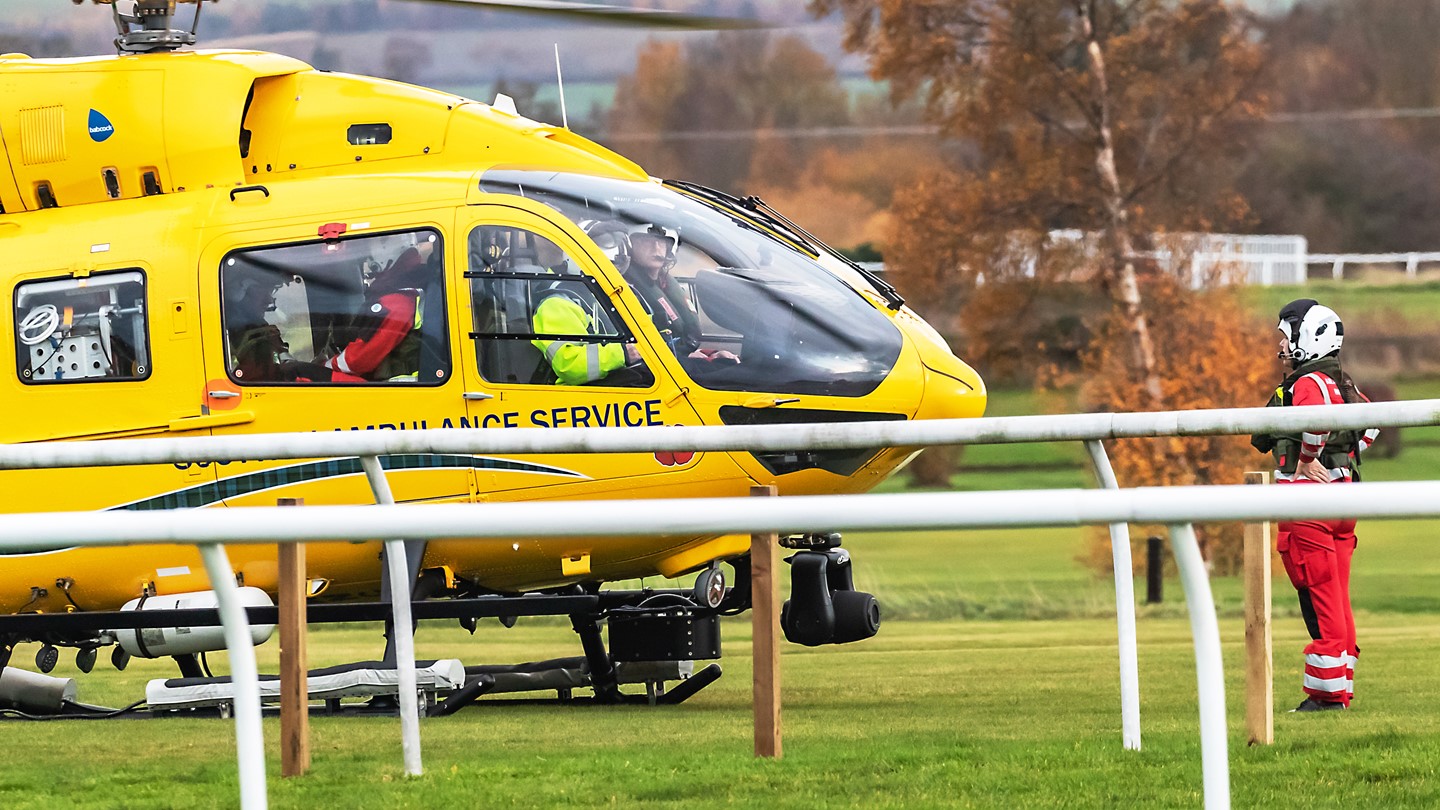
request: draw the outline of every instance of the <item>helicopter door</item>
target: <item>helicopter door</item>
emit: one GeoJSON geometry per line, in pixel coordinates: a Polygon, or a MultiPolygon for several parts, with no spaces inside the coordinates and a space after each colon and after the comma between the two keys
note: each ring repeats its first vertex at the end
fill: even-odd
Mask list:
{"type": "MultiPolygon", "coordinates": [[[[11,289],[15,372],[3,385],[3,399],[11,405],[3,440],[9,442],[79,439],[206,435],[213,425],[204,408],[198,329],[195,322],[193,291],[175,283],[177,275],[158,272],[148,264],[120,262],[115,267],[81,274],[39,274],[16,282],[11,289]]],[[[77,478],[74,470],[49,470],[4,474],[6,491],[27,509],[141,509],[203,505],[192,500],[215,475],[207,467],[189,463],[96,469],[77,478]]]]}
{"type": "MultiPolygon", "coordinates": [[[[373,218],[370,231],[340,239],[297,238],[293,228],[277,230],[271,239],[219,240],[203,259],[201,279],[207,312],[218,316],[206,322],[206,365],[213,384],[233,392],[232,407],[254,414],[252,421],[215,430],[217,435],[306,431],[408,430],[450,426],[459,409],[460,392],[451,372],[451,323],[447,315],[443,239],[439,227],[373,218]]],[[[223,467],[220,480],[227,505],[274,505],[277,497],[301,497],[309,504],[370,502],[372,495],[356,459],[337,458],[279,462],[247,462],[223,467]]],[[[397,502],[469,500],[471,486],[468,455],[401,455],[381,457],[397,502]]]]}
{"type": "MultiPolygon", "coordinates": [[[[615,295],[622,285],[602,273],[594,260],[561,228],[533,214],[506,206],[473,206],[462,210],[470,345],[464,356],[465,387],[471,424],[479,428],[617,427],[699,423],[683,392],[663,370],[650,347],[616,305],[615,295]]],[[[692,460],[677,464],[673,454],[606,456],[576,454],[488,460],[494,465],[488,471],[477,466],[477,488],[482,499],[493,493],[583,483],[585,493],[629,490],[635,477],[681,470],[692,460]]]]}

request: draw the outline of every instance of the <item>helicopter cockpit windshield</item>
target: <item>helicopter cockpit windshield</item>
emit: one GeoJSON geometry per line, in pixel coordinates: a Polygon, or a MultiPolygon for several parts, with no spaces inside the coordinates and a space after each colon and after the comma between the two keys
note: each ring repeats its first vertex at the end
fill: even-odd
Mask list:
{"type": "Polygon", "coordinates": [[[547,171],[496,169],[483,175],[481,191],[522,196],[550,205],[578,225],[623,276],[688,374],[700,385],[717,390],[811,394],[856,397],[870,393],[887,377],[903,346],[900,332],[865,296],[784,240],[772,237],[753,222],[707,202],[657,184],[547,171]]]}

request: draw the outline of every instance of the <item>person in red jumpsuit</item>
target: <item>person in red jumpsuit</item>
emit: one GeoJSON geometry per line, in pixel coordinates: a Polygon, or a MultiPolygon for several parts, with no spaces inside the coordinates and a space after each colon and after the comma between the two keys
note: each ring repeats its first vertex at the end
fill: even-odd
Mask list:
{"type": "MultiPolygon", "coordinates": [[[[1302,614],[1312,640],[1304,649],[1303,701],[1292,711],[1303,712],[1347,709],[1353,697],[1354,666],[1359,654],[1349,586],[1352,560],[1356,546],[1354,519],[1280,521],[1276,544],[1286,571],[1298,595],[1302,614]]],[[[1308,298],[1289,303],[1279,312],[1280,354],[1290,370],[1267,404],[1273,407],[1319,405],[1368,401],[1340,366],[1339,356],[1345,329],[1336,312],[1308,298]]],[[[1362,431],[1311,432],[1254,436],[1251,443],[1260,451],[1273,453],[1277,467],[1277,483],[1291,485],[1336,485],[1358,480],[1359,454],[1374,442],[1378,429],[1362,431]]]]}
{"type": "Polygon", "coordinates": [[[359,334],[324,364],[333,371],[332,382],[348,382],[398,380],[413,380],[419,364],[417,327],[426,275],[426,263],[419,249],[412,247],[407,249],[387,268],[375,277],[366,296],[364,307],[358,318],[359,334]]]}

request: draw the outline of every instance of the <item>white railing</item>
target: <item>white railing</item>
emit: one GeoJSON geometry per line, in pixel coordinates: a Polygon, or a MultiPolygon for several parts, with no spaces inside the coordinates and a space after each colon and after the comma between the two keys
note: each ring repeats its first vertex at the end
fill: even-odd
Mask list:
{"type": "MultiPolygon", "coordinates": [[[[1330,265],[1332,280],[1344,281],[1347,266],[1394,265],[1409,281],[1417,278],[1421,264],[1440,263],[1440,252],[1424,251],[1373,253],[1309,253],[1307,238],[1296,235],[1255,235],[1192,233],[1151,235],[1155,249],[1138,252],[1138,256],[1155,262],[1168,273],[1186,273],[1192,286],[1198,288],[1222,281],[1262,286],[1283,285],[1305,285],[1308,281],[1310,265],[1330,265]]],[[[1051,243],[1084,245],[1087,255],[1098,255],[1098,235],[1073,229],[1049,231],[1051,243]]],[[[867,269],[880,274],[885,272],[885,262],[863,263],[867,269]]],[[[1029,276],[1034,274],[1034,256],[1025,260],[1029,276]]]]}
{"type": "Polygon", "coordinates": [[[1419,266],[1422,262],[1427,263],[1440,262],[1440,252],[1407,252],[1401,253],[1351,254],[1310,254],[1306,260],[1309,264],[1330,264],[1332,280],[1343,281],[1345,265],[1403,264],[1406,278],[1412,281],[1417,277],[1419,266]]]}
{"type": "Polygon", "coordinates": [[[1440,399],[1282,408],[1245,408],[1137,413],[1104,413],[905,421],[738,426],[522,429],[457,429],[342,431],[293,434],[256,434],[219,437],[109,440],[96,442],[53,442],[0,445],[0,470],[156,464],[204,461],[270,460],[421,453],[523,454],[656,452],[665,450],[738,451],[818,450],[974,444],[991,444],[1241,434],[1318,429],[1359,429],[1375,425],[1403,427],[1440,424],[1440,399]]]}
{"type": "Polygon", "coordinates": [[[473,536],[477,542],[508,542],[512,537],[613,536],[813,531],[816,527],[856,530],[927,530],[954,528],[1075,526],[1134,522],[1167,523],[1191,617],[1197,664],[1205,803],[1208,808],[1229,807],[1228,757],[1220,638],[1208,581],[1191,526],[1194,522],[1307,518],[1440,516],[1440,483],[1353,484],[1342,487],[1192,487],[1089,491],[1071,490],[810,497],[585,502],[583,508],[561,509],[552,503],[434,505],[423,509],[391,506],[273,507],[246,509],[243,516],[203,510],[93,514],[57,513],[13,516],[0,527],[0,551],[15,552],[58,543],[94,545],[171,542],[194,543],[206,553],[207,569],[219,593],[235,675],[237,732],[254,739],[240,745],[243,807],[264,808],[263,746],[259,742],[259,685],[253,682],[253,651],[239,604],[222,596],[236,587],[220,543],[269,543],[402,536],[418,540],[473,536]]]}
{"type": "Polygon", "coordinates": [[[1158,237],[1156,241],[1163,245],[1161,259],[1171,264],[1188,257],[1191,285],[1199,288],[1221,278],[1260,286],[1304,284],[1307,279],[1307,239],[1296,235],[1178,234],[1158,237]]]}
{"type": "MultiPolygon", "coordinates": [[[[1219,283],[1243,283],[1266,286],[1277,284],[1305,284],[1307,274],[1307,238],[1297,235],[1258,235],[1174,232],[1150,234],[1149,241],[1153,249],[1136,252],[1137,257],[1150,260],[1167,272],[1189,280],[1192,287],[1199,288],[1219,283]]],[[[1052,244],[1080,245],[1086,256],[1093,260],[1101,254],[1099,233],[1072,229],[1059,229],[1048,232],[1048,241],[1052,244]]]]}
{"type": "MultiPolygon", "coordinates": [[[[1437,486],[1386,484],[1307,492],[1301,486],[1270,494],[1251,488],[1183,488],[1164,490],[1054,491],[1046,502],[1033,493],[1003,493],[787,498],[764,503],[747,498],[739,509],[730,499],[651,502],[644,510],[623,502],[585,502],[583,525],[573,524],[552,504],[433,505],[421,510],[390,506],[152,512],[9,516],[0,530],[0,551],[22,551],[62,543],[92,546],[163,542],[199,545],[218,599],[232,660],[243,807],[266,806],[258,688],[253,652],[222,543],[437,537],[509,538],[523,536],[691,534],[839,529],[1109,524],[1115,549],[1117,606],[1122,668],[1122,720],[1127,748],[1139,748],[1138,676],[1135,672],[1134,604],[1125,524],[1133,520],[1175,524],[1176,559],[1189,568],[1200,561],[1186,523],[1197,520],[1250,520],[1300,516],[1426,516],[1440,514],[1437,486]],[[1167,506],[1148,512],[1138,496],[1167,506]]],[[[391,502],[377,456],[389,453],[536,453],[818,449],[1071,440],[1086,441],[1103,487],[1116,486],[1101,439],[1440,424],[1440,400],[1320,407],[1024,417],[904,422],[728,427],[666,427],[619,429],[374,431],[0,446],[0,469],[106,466],[180,462],[360,456],[380,504],[391,502]]],[[[1228,806],[1228,768],[1224,748],[1223,691],[1203,696],[1218,680],[1218,633],[1203,568],[1182,575],[1190,602],[1202,689],[1201,711],[1207,806],[1228,806]]],[[[403,543],[386,541],[399,634],[409,633],[409,598],[403,543]]],[[[421,772],[415,706],[403,705],[402,720],[407,773],[421,772]]],[[[406,668],[413,686],[413,643],[397,639],[403,698],[406,668]]]]}

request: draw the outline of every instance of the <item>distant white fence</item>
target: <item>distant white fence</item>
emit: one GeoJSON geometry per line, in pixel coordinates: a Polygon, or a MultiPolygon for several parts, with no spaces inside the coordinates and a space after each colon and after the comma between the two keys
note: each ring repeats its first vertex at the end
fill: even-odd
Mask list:
{"type": "MultiPolygon", "coordinates": [[[[1137,252],[1139,257],[1153,262],[1164,271],[1186,278],[1195,289],[1222,283],[1243,283],[1260,286],[1299,284],[1306,282],[1307,239],[1297,235],[1252,235],[1180,232],[1152,234],[1153,249],[1137,252]]],[[[1048,233],[1051,244],[1082,244],[1087,256],[1099,255],[1098,234],[1074,229],[1059,229],[1048,233]]]]}
{"type": "Polygon", "coordinates": [[[1288,235],[1183,234],[1179,236],[1180,246],[1170,249],[1171,256],[1164,257],[1169,261],[1187,261],[1192,286],[1200,287],[1219,279],[1261,286],[1305,284],[1307,279],[1307,240],[1304,236],[1288,235]]]}
{"type": "MultiPolygon", "coordinates": [[[[1418,279],[1421,264],[1440,263],[1440,252],[1344,253],[1308,253],[1308,239],[1299,235],[1252,235],[1196,233],[1154,234],[1155,249],[1138,253],[1139,257],[1153,261],[1167,272],[1182,274],[1197,288],[1219,283],[1242,283],[1258,286],[1294,286],[1307,284],[1311,265],[1329,265],[1331,279],[1338,281],[1345,280],[1346,268],[1392,266],[1408,280],[1418,279]]],[[[1085,243],[1087,251],[1094,250],[1095,234],[1073,229],[1058,229],[1047,234],[1051,242],[1064,244],[1085,243]]],[[[861,265],[879,275],[885,272],[884,262],[868,262],[861,265]]]]}
{"type": "MultiPolygon", "coordinates": [[[[553,502],[432,505],[422,508],[393,505],[8,515],[0,525],[0,552],[20,553],[58,545],[109,546],[156,542],[197,545],[219,603],[236,692],[235,714],[242,808],[267,807],[257,668],[246,620],[222,543],[277,543],[327,540],[475,538],[474,542],[499,542],[521,537],[573,536],[695,535],[840,529],[912,529],[1110,525],[1116,553],[1117,618],[1120,626],[1122,711],[1127,747],[1138,747],[1138,677],[1134,675],[1134,607],[1127,538],[1116,529],[1129,522],[1168,523],[1195,636],[1206,807],[1229,807],[1229,782],[1220,640],[1209,584],[1191,526],[1192,522],[1291,518],[1440,516],[1440,484],[1426,482],[1335,487],[1205,487],[811,497],[590,502],[570,511],[553,502]],[[1133,696],[1135,746],[1129,745],[1130,705],[1133,696]]],[[[1103,485],[1115,486],[1100,440],[1110,438],[1228,434],[1440,424],[1440,399],[1322,407],[1023,417],[878,423],[613,429],[377,431],[12,445],[0,445],[0,469],[135,465],[154,463],[359,456],[381,504],[391,503],[377,456],[390,453],[535,453],[823,449],[1069,440],[1087,441],[1103,485]]],[[[404,738],[407,773],[420,771],[408,591],[402,542],[386,540],[396,617],[404,738]]]]}
{"type": "Polygon", "coordinates": [[[1343,280],[1346,266],[1403,265],[1405,277],[1411,281],[1417,278],[1420,264],[1440,262],[1440,252],[1409,252],[1403,253],[1351,254],[1310,254],[1306,261],[1310,264],[1331,264],[1331,278],[1337,281],[1343,280]]]}

